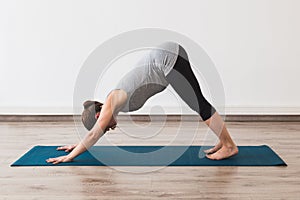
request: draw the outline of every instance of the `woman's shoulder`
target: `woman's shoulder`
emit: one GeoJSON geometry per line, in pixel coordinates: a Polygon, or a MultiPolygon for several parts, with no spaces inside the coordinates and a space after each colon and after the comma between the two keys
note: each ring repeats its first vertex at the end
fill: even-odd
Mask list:
{"type": "Polygon", "coordinates": [[[127,92],[125,90],[121,89],[113,89],[107,96],[107,97],[114,98],[123,99],[127,99],[127,92]]]}
{"type": "Polygon", "coordinates": [[[121,89],[113,89],[107,96],[106,103],[108,102],[112,104],[112,106],[116,109],[114,110],[119,110],[121,108],[126,104],[128,96],[126,91],[125,91],[121,89]]]}

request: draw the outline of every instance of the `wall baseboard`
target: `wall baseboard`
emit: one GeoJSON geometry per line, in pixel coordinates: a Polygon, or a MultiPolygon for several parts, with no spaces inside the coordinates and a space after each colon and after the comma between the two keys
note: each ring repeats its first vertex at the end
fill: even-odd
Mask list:
{"type": "MultiPolygon", "coordinates": [[[[248,106],[227,106],[224,108],[220,108],[216,107],[219,113],[224,114],[228,116],[233,115],[300,115],[300,106],[248,106]]],[[[72,107],[0,107],[0,115],[61,115],[73,115],[74,111],[72,107]]],[[[172,106],[157,106],[162,109],[154,109],[150,106],[146,105],[138,111],[131,112],[130,114],[135,115],[179,115],[193,115],[196,113],[189,108],[190,107],[185,106],[181,108],[176,107],[172,106]]],[[[128,115],[125,113],[120,113],[120,115],[128,115]]],[[[80,114],[79,112],[74,114],[80,114]]]]}
{"type": "MultiPolygon", "coordinates": [[[[22,115],[0,115],[0,122],[71,122],[75,120],[80,120],[80,115],[22,115]]],[[[227,115],[221,117],[227,122],[300,122],[300,115],[227,115]]],[[[198,115],[138,115],[119,115],[117,119],[119,121],[142,121],[146,122],[153,121],[202,121],[198,115]]]]}

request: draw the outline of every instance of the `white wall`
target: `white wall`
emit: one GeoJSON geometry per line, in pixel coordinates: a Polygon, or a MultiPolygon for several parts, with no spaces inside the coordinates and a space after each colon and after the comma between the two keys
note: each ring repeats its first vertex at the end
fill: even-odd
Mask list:
{"type": "MultiPolygon", "coordinates": [[[[139,28],[152,27],[168,29],[175,31],[187,36],[199,44],[204,48],[215,63],[220,74],[225,88],[227,113],[290,114],[300,114],[300,98],[299,87],[300,61],[299,57],[300,37],[300,0],[209,0],[205,1],[197,0],[153,0],[149,1],[131,0],[88,1],[60,0],[9,0],[0,2],[0,113],[72,113],[72,98],[75,80],[81,66],[91,51],[103,42],[112,37],[123,32],[139,28]]],[[[147,112],[147,109],[157,103],[167,107],[167,113],[176,113],[177,109],[169,105],[168,93],[151,100],[141,112],[147,112]]]]}

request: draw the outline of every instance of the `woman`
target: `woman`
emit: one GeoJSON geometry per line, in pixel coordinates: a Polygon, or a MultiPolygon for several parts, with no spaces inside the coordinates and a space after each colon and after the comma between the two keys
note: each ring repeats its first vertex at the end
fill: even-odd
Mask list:
{"type": "Polygon", "coordinates": [[[116,125],[115,117],[120,111],[127,112],[137,110],[142,107],[147,100],[152,96],[164,90],[170,84],[181,98],[188,104],[188,106],[199,114],[203,120],[218,137],[220,141],[215,147],[205,151],[207,158],[215,160],[219,160],[227,158],[237,154],[238,149],[229,134],[222,119],[215,109],[205,98],[202,93],[198,82],[189,63],[187,54],[184,48],[178,44],[173,42],[167,42],[160,45],[149,53],[140,61],[136,67],[123,77],[116,87],[108,94],[104,104],[94,101],[86,101],[84,104],[84,110],[82,114],[82,121],[84,125],[89,131],[85,138],[77,145],[59,147],[58,150],[64,150],[71,153],[65,156],[47,159],[47,161],[56,164],[62,162],[69,162],[92,146],[110,129],[114,129],[116,125]]]}

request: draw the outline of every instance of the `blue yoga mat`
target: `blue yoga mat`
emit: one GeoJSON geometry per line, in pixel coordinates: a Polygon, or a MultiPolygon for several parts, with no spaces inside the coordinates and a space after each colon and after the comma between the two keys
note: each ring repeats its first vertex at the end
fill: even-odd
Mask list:
{"type": "Polygon", "coordinates": [[[45,160],[52,157],[67,155],[68,153],[56,150],[57,146],[35,146],[10,166],[287,166],[285,162],[269,147],[265,145],[260,146],[239,146],[239,154],[227,159],[217,161],[215,160],[211,160],[203,156],[203,149],[211,148],[208,146],[203,147],[199,146],[94,146],[88,151],[87,151],[75,158],[73,162],[65,163],[61,163],[54,165],[51,163],[47,163],[45,160]]]}

